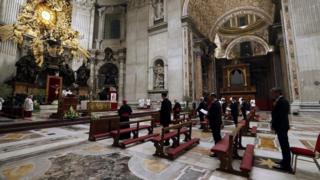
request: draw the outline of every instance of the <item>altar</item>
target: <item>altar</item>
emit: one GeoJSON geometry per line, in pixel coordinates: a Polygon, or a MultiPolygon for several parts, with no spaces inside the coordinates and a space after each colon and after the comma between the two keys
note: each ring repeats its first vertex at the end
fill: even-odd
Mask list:
{"type": "Polygon", "coordinates": [[[222,87],[220,91],[222,97],[229,99],[230,97],[234,97],[238,99],[241,97],[248,100],[252,99],[256,99],[256,88],[255,86],[251,84],[250,77],[250,71],[249,64],[237,64],[233,65],[228,65],[224,67],[223,68],[223,89],[222,87]]]}

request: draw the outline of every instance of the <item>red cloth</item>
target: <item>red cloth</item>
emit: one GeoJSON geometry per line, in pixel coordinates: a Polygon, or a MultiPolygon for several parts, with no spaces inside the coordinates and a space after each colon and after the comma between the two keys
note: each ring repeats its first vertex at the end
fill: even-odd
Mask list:
{"type": "Polygon", "coordinates": [[[129,117],[130,114],[128,113],[123,113],[122,112],[121,117],[129,117]]]}
{"type": "Polygon", "coordinates": [[[32,117],[32,111],[24,111],[24,117],[32,117]]]}
{"type": "Polygon", "coordinates": [[[61,89],[61,77],[55,77],[53,76],[48,78],[48,88],[47,86],[48,90],[48,99],[47,97],[48,103],[50,103],[59,98],[61,89]],[[56,94],[57,93],[59,94],[56,94]]]}
{"type": "Polygon", "coordinates": [[[315,155],[316,154],[312,151],[308,149],[296,147],[291,147],[290,150],[293,154],[301,155],[310,157],[314,157],[315,155]]]}

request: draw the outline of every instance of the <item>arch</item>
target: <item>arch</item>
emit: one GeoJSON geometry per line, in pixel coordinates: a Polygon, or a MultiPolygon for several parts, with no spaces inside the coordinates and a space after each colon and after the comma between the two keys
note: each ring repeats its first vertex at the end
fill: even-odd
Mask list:
{"type": "Polygon", "coordinates": [[[235,15],[240,14],[254,14],[258,16],[267,22],[267,24],[272,24],[272,18],[268,13],[261,9],[256,7],[250,6],[244,6],[236,8],[235,8],[225,13],[217,19],[217,20],[212,26],[209,33],[209,37],[213,42],[215,38],[215,36],[219,28],[228,20],[235,15]]]}
{"type": "Polygon", "coordinates": [[[183,6],[182,13],[182,17],[188,16],[188,14],[189,4],[190,0],[185,0],[183,6]]]}
{"type": "Polygon", "coordinates": [[[265,52],[266,55],[269,52],[270,48],[267,42],[262,38],[257,36],[251,35],[245,35],[247,36],[242,36],[236,39],[235,39],[232,41],[231,42],[226,49],[225,53],[225,57],[228,59],[230,59],[230,55],[231,51],[235,45],[236,45],[243,42],[249,41],[253,41],[259,43],[264,48],[265,52]]]}

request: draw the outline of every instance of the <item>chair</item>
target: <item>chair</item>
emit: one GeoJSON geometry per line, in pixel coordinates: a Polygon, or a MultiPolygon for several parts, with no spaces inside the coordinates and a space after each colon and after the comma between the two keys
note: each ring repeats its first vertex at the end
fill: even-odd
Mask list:
{"type": "Polygon", "coordinates": [[[304,156],[302,157],[312,158],[320,171],[320,166],[318,162],[317,161],[320,157],[320,135],[319,133],[316,144],[314,151],[312,151],[308,149],[296,147],[291,147],[290,150],[292,154],[292,167],[294,164],[294,172],[296,172],[297,160],[298,156],[304,156]]]}

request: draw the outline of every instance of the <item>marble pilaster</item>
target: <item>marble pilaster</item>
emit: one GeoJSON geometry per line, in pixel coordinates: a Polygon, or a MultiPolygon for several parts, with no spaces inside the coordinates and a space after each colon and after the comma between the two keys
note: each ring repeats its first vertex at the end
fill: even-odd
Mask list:
{"type": "Polygon", "coordinates": [[[198,44],[196,44],[196,46],[194,50],[194,55],[195,73],[195,80],[194,78],[195,86],[195,99],[201,99],[199,98],[203,96],[203,88],[202,71],[202,57],[201,57],[203,52],[198,44]]]}
{"type": "MultiPolygon", "coordinates": [[[[8,41],[4,42],[0,42],[0,84],[7,80],[13,76],[14,76],[16,70],[15,65],[15,64],[19,57],[19,53],[18,51],[17,44],[12,41],[8,41]]],[[[0,3],[1,3],[0,10],[0,24],[13,24],[16,20],[21,5],[25,3],[25,0],[1,0],[0,3]]]]}

